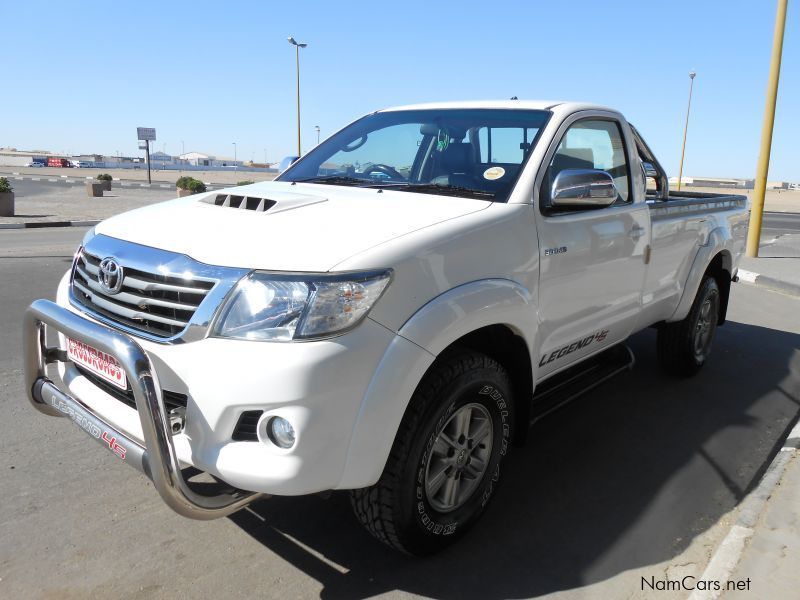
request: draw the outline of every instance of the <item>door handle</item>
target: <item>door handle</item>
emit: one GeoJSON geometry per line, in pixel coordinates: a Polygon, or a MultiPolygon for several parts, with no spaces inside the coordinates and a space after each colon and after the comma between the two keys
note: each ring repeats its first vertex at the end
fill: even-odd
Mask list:
{"type": "Polygon", "coordinates": [[[637,225],[635,225],[629,230],[628,235],[635,240],[637,240],[642,237],[645,233],[645,229],[637,225]]]}

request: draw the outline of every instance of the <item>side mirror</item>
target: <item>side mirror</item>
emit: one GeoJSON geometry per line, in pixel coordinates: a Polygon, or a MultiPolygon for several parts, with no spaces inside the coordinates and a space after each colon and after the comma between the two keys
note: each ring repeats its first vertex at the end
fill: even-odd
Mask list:
{"type": "Polygon", "coordinates": [[[298,156],[287,156],[280,162],[278,170],[279,170],[279,173],[282,173],[295,163],[299,158],[298,156]]]}
{"type": "Polygon", "coordinates": [[[594,169],[566,169],[559,172],[552,184],[550,202],[551,206],[555,208],[598,208],[610,206],[617,200],[618,193],[612,177],[607,171],[594,169]]]}

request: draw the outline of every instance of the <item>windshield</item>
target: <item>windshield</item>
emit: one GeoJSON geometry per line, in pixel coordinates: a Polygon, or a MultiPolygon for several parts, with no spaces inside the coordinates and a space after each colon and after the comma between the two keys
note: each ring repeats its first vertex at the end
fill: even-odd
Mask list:
{"type": "Polygon", "coordinates": [[[521,170],[550,114],[549,111],[496,109],[441,109],[379,112],[366,116],[342,130],[318,146],[280,176],[278,180],[364,187],[375,187],[447,195],[455,195],[500,201],[506,201],[521,170]]]}

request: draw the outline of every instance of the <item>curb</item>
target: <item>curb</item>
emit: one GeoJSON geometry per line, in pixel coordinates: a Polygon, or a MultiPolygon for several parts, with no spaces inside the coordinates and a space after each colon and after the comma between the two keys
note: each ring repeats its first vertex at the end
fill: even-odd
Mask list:
{"type": "Polygon", "coordinates": [[[739,280],[743,282],[774,291],[777,291],[796,296],[800,296],[800,284],[789,282],[750,271],[739,269],[738,274],[739,280]]]}
{"type": "Polygon", "coordinates": [[[6,223],[0,223],[0,230],[7,229],[32,229],[41,228],[64,227],[88,227],[96,225],[101,221],[98,220],[86,220],[82,221],[63,221],[41,222],[6,223]]]}
{"type": "Polygon", "coordinates": [[[741,503],[738,517],[728,533],[714,553],[700,579],[720,582],[723,589],[717,590],[696,590],[689,596],[689,600],[714,600],[720,596],[739,562],[749,539],[753,534],[759,518],[774,489],[778,484],[788,464],[800,454],[800,422],[796,421],[784,439],[778,452],[768,466],[756,488],[751,491],[741,503]]]}

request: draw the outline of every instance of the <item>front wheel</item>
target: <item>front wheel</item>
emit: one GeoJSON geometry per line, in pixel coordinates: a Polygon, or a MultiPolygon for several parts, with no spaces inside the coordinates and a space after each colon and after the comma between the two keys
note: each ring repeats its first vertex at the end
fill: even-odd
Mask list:
{"type": "Polygon", "coordinates": [[[658,330],[657,345],[658,360],[665,371],[671,374],[685,377],[693,375],[701,369],[710,354],[719,316],[720,304],[720,296],[718,284],[713,277],[707,276],[702,282],[690,311],[686,318],[681,321],[662,325],[658,330]]]}
{"type": "Polygon", "coordinates": [[[383,474],[375,485],[351,492],[352,504],[356,515],[367,530],[384,543],[409,554],[426,555],[442,549],[468,530],[485,509],[496,488],[500,474],[500,465],[510,446],[512,415],[511,387],[507,373],[496,361],[482,354],[469,352],[443,359],[426,374],[413,396],[399,429],[383,474]]]}

